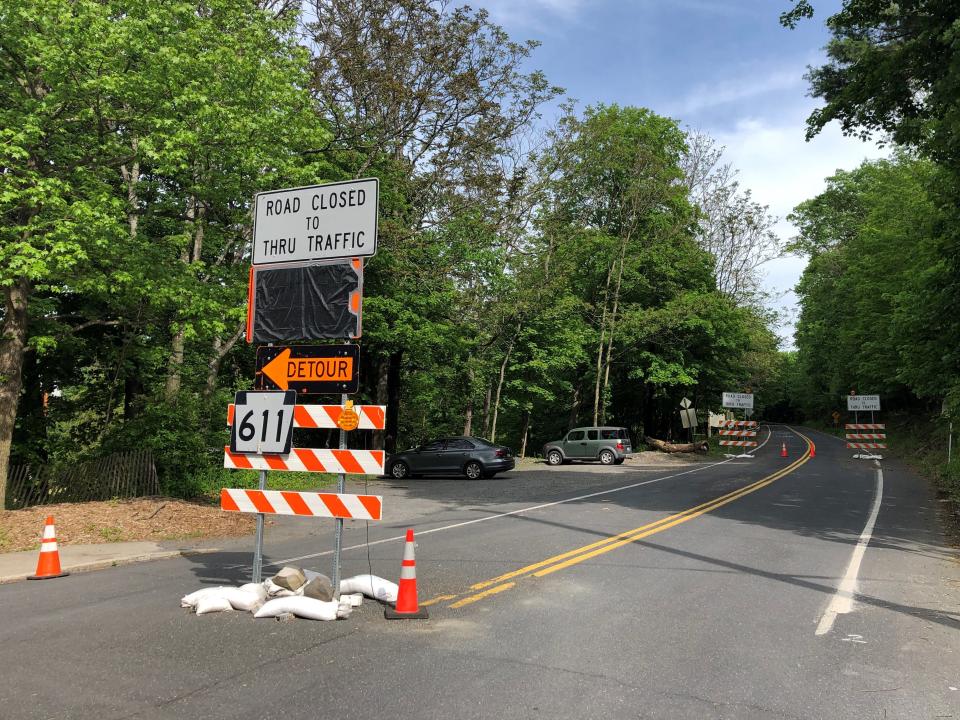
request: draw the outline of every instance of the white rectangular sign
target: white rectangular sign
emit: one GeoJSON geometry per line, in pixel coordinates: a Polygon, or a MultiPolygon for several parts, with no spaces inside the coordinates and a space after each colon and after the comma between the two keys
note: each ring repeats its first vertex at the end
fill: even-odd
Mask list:
{"type": "Polygon", "coordinates": [[[307,261],[323,261],[375,255],[377,247],[379,181],[375,177],[353,181],[264,192],[256,194],[252,260],[254,266],[307,261]]]}
{"type": "Polygon", "coordinates": [[[284,455],[290,452],[296,393],[293,389],[285,391],[242,391],[236,393],[232,427],[230,451],[234,453],[263,454],[279,454],[284,455]]]}
{"type": "Polygon", "coordinates": [[[684,429],[695,428],[698,426],[698,420],[695,408],[687,408],[680,410],[681,421],[684,429]]]}
{"type": "Polygon", "coordinates": [[[754,397],[752,393],[737,393],[723,392],[722,407],[730,409],[753,409],[754,405],[754,397]]]}
{"type": "Polygon", "coordinates": [[[847,407],[848,411],[880,411],[880,395],[847,395],[847,407]]]}

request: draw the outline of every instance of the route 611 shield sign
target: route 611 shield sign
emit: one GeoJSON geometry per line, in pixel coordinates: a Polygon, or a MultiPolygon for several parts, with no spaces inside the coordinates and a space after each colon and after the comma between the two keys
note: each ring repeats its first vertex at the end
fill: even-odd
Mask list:
{"type": "Polygon", "coordinates": [[[290,452],[294,409],[296,402],[296,392],[292,390],[278,392],[272,391],[243,391],[236,393],[234,418],[231,430],[230,452],[252,454],[286,454],[290,452]]]}

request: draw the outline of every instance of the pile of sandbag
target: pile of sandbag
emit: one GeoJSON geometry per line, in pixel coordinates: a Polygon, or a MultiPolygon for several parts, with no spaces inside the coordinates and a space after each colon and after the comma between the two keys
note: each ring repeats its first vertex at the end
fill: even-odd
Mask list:
{"type": "Polygon", "coordinates": [[[348,617],[354,608],[361,605],[363,595],[384,602],[396,602],[398,585],[373,575],[361,575],[341,580],[339,600],[334,600],[334,592],[331,580],[323,574],[298,568],[284,567],[277,574],[261,583],[250,583],[237,587],[222,586],[205,588],[181,597],[181,607],[192,609],[198,615],[215,612],[238,610],[252,612],[255,618],[294,616],[318,620],[334,620],[348,617]]]}

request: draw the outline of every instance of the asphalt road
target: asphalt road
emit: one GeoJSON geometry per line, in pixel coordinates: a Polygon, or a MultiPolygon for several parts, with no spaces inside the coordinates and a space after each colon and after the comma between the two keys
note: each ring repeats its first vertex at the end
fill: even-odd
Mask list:
{"type": "MultiPolygon", "coordinates": [[[[179,596],[204,585],[247,582],[252,542],[238,541],[220,553],[108,569],[49,581],[0,586],[0,718],[228,718],[232,720],[279,718],[960,718],[960,567],[939,530],[935,501],[926,483],[894,462],[855,460],[837,439],[801,430],[816,443],[816,457],[807,458],[808,441],[789,428],[773,426],[771,439],[755,458],[704,462],[668,470],[580,465],[517,471],[485,481],[427,480],[370,483],[369,491],[383,495],[388,522],[347,526],[345,574],[372,572],[396,580],[405,527],[416,527],[420,600],[429,603],[430,620],[385,622],[379,605],[368,601],[347,620],[332,622],[254,620],[247,613],[194,616],[178,607],[179,596]]],[[[268,527],[266,555],[273,568],[287,562],[330,573],[331,523],[292,519],[268,527]]]]}

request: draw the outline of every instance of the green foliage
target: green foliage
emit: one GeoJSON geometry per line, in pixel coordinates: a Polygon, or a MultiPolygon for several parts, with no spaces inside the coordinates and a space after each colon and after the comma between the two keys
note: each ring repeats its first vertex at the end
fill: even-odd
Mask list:
{"type": "MultiPolygon", "coordinates": [[[[838,121],[846,134],[867,137],[875,132],[889,137],[898,145],[920,149],[954,170],[960,169],[960,109],[957,92],[960,81],[960,57],[956,8],[939,0],[910,0],[893,4],[884,0],[844,0],[842,8],[825,21],[833,36],[827,46],[828,63],[811,70],[808,76],[812,94],[823,99],[826,104],[813,112],[808,120],[808,137],[812,137],[832,121],[838,121]]],[[[813,16],[813,8],[809,0],[795,0],[795,7],[780,18],[787,27],[794,27],[800,18],[813,16]]]]}
{"type": "Polygon", "coordinates": [[[943,252],[952,224],[952,211],[939,204],[939,188],[946,176],[931,163],[901,154],[892,160],[866,163],[853,172],[842,172],[829,179],[827,189],[820,195],[799,205],[792,217],[802,231],[794,247],[808,255],[811,260],[797,288],[802,308],[796,332],[800,366],[809,383],[805,409],[814,417],[826,417],[851,389],[885,395],[886,405],[899,408],[957,393],[960,382],[960,357],[955,349],[960,336],[956,322],[945,311],[950,297],[943,252]]]}
{"type": "MultiPolygon", "coordinates": [[[[226,405],[253,377],[254,350],[243,342],[252,196],[265,189],[375,175],[381,180],[379,253],[366,263],[360,402],[380,402],[397,411],[385,442],[405,447],[432,436],[466,431],[530,449],[596,414],[607,422],[666,437],[679,429],[675,403],[686,394],[701,408],[716,407],[722,390],[783,385],[784,371],[768,316],[717,288],[716,259],[697,242],[699,215],[682,169],[688,139],[674,121],[643,108],[596,105],[577,115],[572,108],[538,154],[518,153],[541,105],[559,93],[539,73],[522,70],[535,43],[515,43],[482,12],[414,0],[401,4],[356,0],[357,16],[335,12],[341,0],[320,4],[308,27],[290,13],[275,17],[244,0],[183,1],[11,0],[0,11],[0,165],[0,213],[0,288],[28,287],[27,340],[12,453],[15,462],[65,464],[126,448],[152,449],[165,493],[184,496],[215,495],[223,486],[254,487],[257,474],[222,470],[226,405]]],[[[325,475],[272,474],[273,486],[308,489],[330,482],[325,475]]],[[[315,433],[303,442],[329,447],[333,434],[315,433]]],[[[379,442],[357,432],[352,443],[379,442]]]]}

